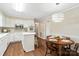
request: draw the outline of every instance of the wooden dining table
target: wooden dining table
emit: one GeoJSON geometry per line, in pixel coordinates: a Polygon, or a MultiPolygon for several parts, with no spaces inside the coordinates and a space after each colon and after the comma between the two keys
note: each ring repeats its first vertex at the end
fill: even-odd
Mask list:
{"type": "Polygon", "coordinates": [[[61,52],[62,46],[69,45],[75,44],[74,43],[74,41],[72,40],[60,39],[59,40],[55,39],[50,39],[48,40],[52,42],[57,45],[58,45],[59,49],[58,48],[59,52],[59,56],[61,56],[61,52]]]}

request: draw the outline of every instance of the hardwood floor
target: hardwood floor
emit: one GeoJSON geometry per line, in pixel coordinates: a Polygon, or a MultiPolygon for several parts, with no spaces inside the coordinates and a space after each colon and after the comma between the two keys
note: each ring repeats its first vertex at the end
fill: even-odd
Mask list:
{"type": "MultiPolygon", "coordinates": [[[[24,52],[23,49],[21,42],[16,42],[14,43],[10,43],[8,47],[3,56],[45,56],[45,52],[44,47],[40,46],[42,47],[37,48],[36,47],[34,51],[26,52],[24,52]]],[[[57,56],[56,53],[53,53],[52,56],[57,56]]],[[[47,56],[51,56],[49,53],[47,56]]],[[[71,55],[66,55],[69,56],[73,56],[71,55]]],[[[77,55],[72,55],[75,56],[77,55]]],[[[73,53],[72,52],[72,54],[73,54],[73,53]]],[[[79,57],[79,54],[78,55],[79,57]]]]}
{"type": "Polygon", "coordinates": [[[21,42],[17,42],[13,43],[10,43],[5,53],[4,52],[4,56],[43,56],[44,54],[44,52],[40,49],[42,48],[37,48],[33,51],[28,52],[24,52],[23,49],[21,42]]]}

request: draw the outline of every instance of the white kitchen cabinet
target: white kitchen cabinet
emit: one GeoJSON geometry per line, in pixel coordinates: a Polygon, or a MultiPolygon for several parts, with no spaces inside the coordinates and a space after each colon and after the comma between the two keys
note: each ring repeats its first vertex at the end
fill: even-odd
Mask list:
{"type": "Polygon", "coordinates": [[[15,24],[22,25],[25,27],[34,26],[34,20],[25,19],[21,19],[8,17],[6,19],[6,27],[15,27],[15,24]]]}
{"type": "Polygon", "coordinates": [[[8,42],[10,43],[11,42],[21,41],[23,38],[23,37],[22,33],[18,32],[13,32],[15,33],[11,32],[13,33],[9,33],[9,38],[8,42]]]}
{"type": "Polygon", "coordinates": [[[10,41],[11,43],[10,38],[10,34],[8,33],[5,37],[5,38],[7,41],[7,45],[9,45],[10,41]]]}
{"type": "Polygon", "coordinates": [[[25,32],[13,32],[15,33],[11,32],[13,33],[4,33],[0,34],[0,56],[2,56],[6,50],[10,42],[22,41],[23,48],[26,52],[34,50],[34,37],[35,33],[25,32]],[[4,34],[5,34],[5,35],[4,36],[4,34]]]}
{"type": "Polygon", "coordinates": [[[35,33],[23,33],[24,37],[23,41],[22,42],[23,47],[24,51],[29,52],[29,51],[33,51],[34,49],[34,41],[35,43],[34,38],[35,33]]]}
{"type": "Polygon", "coordinates": [[[9,33],[9,37],[8,42],[10,43],[11,42],[15,42],[15,37],[14,33],[9,33]]]}
{"type": "Polygon", "coordinates": [[[0,27],[5,27],[5,17],[0,11],[0,27]]]}
{"type": "Polygon", "coordinates": [[[0,38],[0,56],[2,56],[6,50],[8,45],[7,44],[7,39],[5,35],[4,37],[0,38]]]}
{"type": "Polygon", "coordinates": [[[7,48],[7,40],[5,40],[7,39],[3,40],[1,45],[0,48],[0,55],[3,55],[7,48]]]}
{"type": "Polygon", "coordinates": [[[2,15],[0,15],[0,26],[2,26],[2,15]]]}
{"type": "Polygon", "coordinates": [[[10,42],[14,42],[19,41],[23,39],[22,36],[23,38],[22,33],[14,32],[16,33],[4,33],[0,34],[0,56],[2,56],[6,50],[10,42]],[[5,34],[7,35],[4,35],[5,34]]]}
{"type": "Polygon", "coordinates": [[[15,41],[20,41],[24,38],[23,37],[22,33],[18,32],[16,32],[13,34],[14,40],[15,41]]]}
{"type": "Polygon", "coordinates": [[[6,27],[15,27],[14,24],[15,21],[16,23],[15,19],[14,21],[10,19],[7,17],[6,16],[6,20],[5,24],[6,22],[6,27]]]}

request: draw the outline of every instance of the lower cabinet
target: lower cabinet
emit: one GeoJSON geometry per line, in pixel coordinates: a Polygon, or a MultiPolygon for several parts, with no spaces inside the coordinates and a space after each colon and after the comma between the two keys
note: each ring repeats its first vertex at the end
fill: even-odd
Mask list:
{"type": "Polygon", "coordinates": [[[25,34],[20,33],[16,32],[18,33],[9,33],[1,38],[0,39],[0,56],[2,56],[6,50],[10,42],[22,41],[23,47],[26,52],[34,50],[34,34],[27,34],[29,33],[25,34]],[[29,45],[29,46],[28,47],[28,45],[29,45]]]}
{"type": "Polygon", "coordinates": [[[24,38],[22,42],[23,47],[24,51],[29,52],[29,51],[33,51],[34,49],[34,35],[24,35],[24,38]]]}
{"type": "Polygon", "coordinates": [[[23,37],[22,33],[15,32],[17,33],[9,33],[9,38],[8,42],[14,42],[23,40],[23,37]]]}
{"type": "Polygon", "coordinates": [[[8,38],[4,37],[0,39],[0,56],[2,56],[6,50],[8,45],[7,44],[7,39],[8,38]]]}
{"type": "Polygon", "coordinates": [[[18,33],[10,33],[4,36],[5,37],[0,38],[0,56],[2,56],[6,50],[10,42],[12,42],[21,41],[23,38],[22,34],[18,33]]]}
{"type": "Polygon", "coordinates": [[[20,41],[24,38],[23,37],[22,33],[19,33],[17,32],[13,34],[14,39],[13,37],[14,41],[20,41]]]}

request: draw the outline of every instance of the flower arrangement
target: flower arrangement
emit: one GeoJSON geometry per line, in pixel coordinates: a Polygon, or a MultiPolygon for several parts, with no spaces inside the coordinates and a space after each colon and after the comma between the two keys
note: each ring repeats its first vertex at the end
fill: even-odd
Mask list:
{"type": "Polygon", "coordinates": [[[56,36],[55,39],[59,40],[63,39],[59,36],[56,36]]]}

